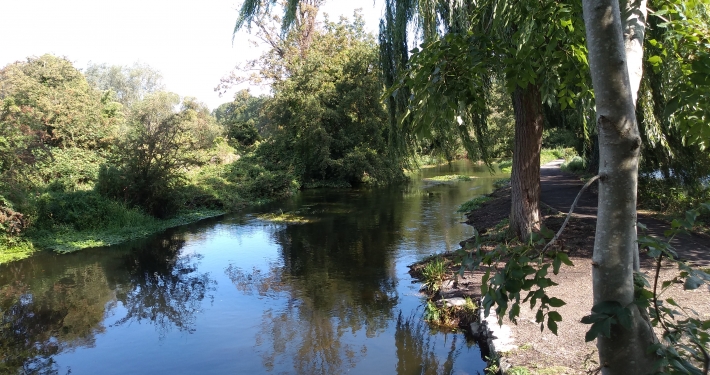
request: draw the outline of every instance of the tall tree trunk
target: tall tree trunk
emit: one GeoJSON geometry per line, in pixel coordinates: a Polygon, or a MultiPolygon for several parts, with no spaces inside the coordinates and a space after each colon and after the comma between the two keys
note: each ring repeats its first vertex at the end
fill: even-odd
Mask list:
{"type": "MultiPolygon", "coordinates": [[[[623,30],[627,69],[628,69],[632,100],[635,108],[638,99],[638,93],[643,75],[643,43],[645,35],[647,14],[647,0],[619,0],[623,30]]],[[[640,271],[640,261],[638,247],[634,254],[634,271],[640,271]]]]}
{"type": "Polygon", "coordinates": [[[583,5],[591,75],[596,100],[597,122],[600,158],[599,172],[600,176],[597,221],[593,261],[593,288],[595,305],[607,301],[615,301],[631,309],[633,317],[630,329],[626,329],[617,324],[612,326],[610,338],[599,336],[596,341],[603,374],[650,374],[656,356],[645,351],[656,340],[650,324],[633,303],[634,297],[633,273],[634,269],[634,255],[637,250],[636,235],[636,201],[638,166],[641,142],[635,115],[634,98],[628,72],[623,32],[618,0],[583,0],[583,5]]]}
{"type": "Polygon", "coordinates": [[[510,227],[519,238],[526,240],[533,231],[540,230],[540,213],[539,209],[540,191],[540,153],[542,141],[543,123],[541,94],[538,86],[528,85],[524,89],[517,87],[513,94],[513,104],[515,115],[515,129],[511,186],[511,204],[510,227]]]}

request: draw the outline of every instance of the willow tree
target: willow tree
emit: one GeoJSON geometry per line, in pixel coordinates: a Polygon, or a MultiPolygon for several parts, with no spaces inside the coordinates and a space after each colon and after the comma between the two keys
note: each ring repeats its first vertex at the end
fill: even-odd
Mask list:
{"type": "Polygon", "coordinates": [[[394,80],[390,104],[407,101],[406,109],[400,104],[390,111],[399,112],[398,132],[413,138],[443,134],[460,139],[470,154],[486,158],[489,143],[486,120],[489,106],[488,95],[492,80],[502,80],[511,96],[515,115],[515,134],[511,183],[512,206],[510,220],[511,227],[520,238],[526,238],[540,226],[540,155],[543,125],[543,105],[558,102],[563,109],[587,100],[580,108],[588,107],[588,91],[586,87],[586,55],[580,5],[576,2],[540,2],[524,0],[441,1],[387,0],[386,13],[381,25],[381,47],[388,57],[390,71],[400,80],[394,80]],[[414,23],[422,47],[413,49],[411,58],[407,61],[407,30],[414,23]]]}
{"type": "Polygon", "coordinates": [[[710,127],[708,123],[710,107],[710,53],[708,46],[710,36],[710,5],[705,2],[688,2],[676,0],[651,0],[650,7],[657,10],[649,18],[649,27],[644,45],[648,56],[644,63],[644,72],[637,110],[641,135],[644,141],[644,153],[641,167],[651,171],[660,170],[667,181],[675,181],[689,190],[689,196],[698,196],[695,192],[702,191],[701,179],[710,173],[710,154],[703,150],[710,145],[710,127]]]}

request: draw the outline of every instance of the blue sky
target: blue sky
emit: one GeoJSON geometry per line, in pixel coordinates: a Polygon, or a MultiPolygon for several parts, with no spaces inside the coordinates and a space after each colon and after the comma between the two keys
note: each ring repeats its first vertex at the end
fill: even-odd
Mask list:
{"type": "MultiPolygon", "coordinates": [[[[231,99],[230,94],[219,97],[213,90],[221,78],[239,63],[258,56],[259,52],[248,44],[250,36],[245,32],[239,32],[232,45],[232,33],[240,1],[230,0],[211,0],[199,2],[179,2],[164,0],[133,0],[111,1],[81,0],[23,0],[3,3],[3,20],[0,24],[0,67],[12,62],[48,53],[66,57],[82,70],[89,62],[122,65],[130,65],[137,61],[148,64],[161,72],[167,89],[183,96],[194,96],[212,108],[231,99]]],[[[383,9],[382,0],[329,0],[321,10],[334,19],[341,15],[351,16],[355,8],[362,8],[368,30],[375,32],[383,9]]]]}

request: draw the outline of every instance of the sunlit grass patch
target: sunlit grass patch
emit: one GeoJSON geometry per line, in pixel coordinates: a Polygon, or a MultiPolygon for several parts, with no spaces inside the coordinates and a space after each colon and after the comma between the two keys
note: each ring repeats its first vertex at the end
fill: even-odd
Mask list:
{"type": "Polygon", "coordinates": [[[0,264],[6,263],[27,258],[33,254],[36,250],[36,249],[31,242],[23,240],[14,241],[14,242],[10,244],[0,244],[0,264]]]}
{"type": "Polygon", "coordinates": [[[223,211],[205,209],[188,211],[179,214],[172,218],[165,220],[156,219],[146,215],[142,218],[134,217],[129,221],[120,220],[111,224],[107,228],[77,231],[70,227],[56,227],[50,231],[46,230],[34,232],[30,238],[34,246],[53,250],[59,253],[68,253],[90,248],[109,246],[144,237],[175,227],[222,215],[223,211]]]}
{"type": "Polygon", "coordinates": [[[274,222],[278,223],[297,224],[303,224],[310,223],[316,221],[313,219],[304,217],[292,212],[281,212],[277,213],[269,213],[256,216],[261,220],[274,222]]]}
{"type": "Polygon", "coordinates": [[[501,173],[511,173],[512,169],[512,159],[506,159],[508,160],[503,160],[498,163],[497,165],[501,173]]]}
{"type": "Polygon", "coordinates": [[[489,201],[492,199],[487,196],[479,196],[461,204],[457,211],[458,212],[466,213],[480,208],[484,203],[489,201]]]}
{"type": "Polygon", "coordinates": [[[437,257],[427,263],[422,270],[422,274],[423,282],[424,286],[429,290],[436,292],[441,288],[441,285],[446,278],[446,262],[441,257],[437,257]]]}
{"type": "Polygon", "coordinates": [[[442,176],[437,176],[429,178],[425,178],[424,181],[439,182],[444,182],[465,181],[470,181],[474,178],[473,177],[462,175],[440,175],[442,176]]]}

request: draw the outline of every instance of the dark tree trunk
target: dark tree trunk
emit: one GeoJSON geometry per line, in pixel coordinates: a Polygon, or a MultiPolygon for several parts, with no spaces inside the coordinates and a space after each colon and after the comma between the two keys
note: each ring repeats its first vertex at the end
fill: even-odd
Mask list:
{"type": "Polygon", "coordinates": [[[523,89],[518,87],[513,94],[513,104],[515,115],[515,133],[511,182],[511,204],[510,227],[519,238],[526,240],[533,231],[539,230],[540,224],[539,202],[540,198],[540,153],[542,141],[543,125],[541,94],[537,86],[529,85],[523,89]]]}

